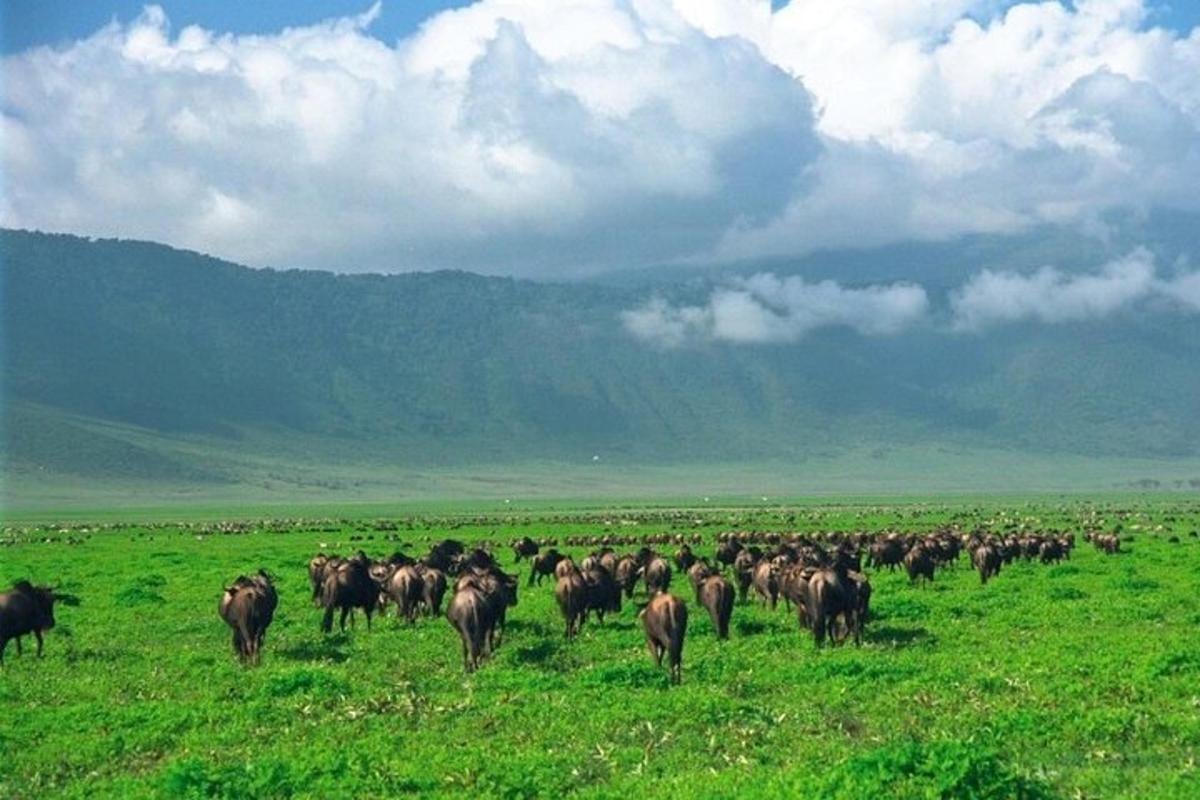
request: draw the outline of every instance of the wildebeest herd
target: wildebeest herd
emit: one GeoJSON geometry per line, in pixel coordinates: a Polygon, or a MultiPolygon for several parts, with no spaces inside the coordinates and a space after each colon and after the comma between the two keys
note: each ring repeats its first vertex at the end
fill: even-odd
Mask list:
{"type": "MultiPolygon", "coordinates": [[[[983,584],[1016,559],[1050,564],[1069,558],[1075,544],[1075,534],[1053,531],[1004,535],[980,530],[967,533],[948,528],[924,534],[870,533],[789,534],[769,532],[739,532],[718,534],[712,558],[695,553],[691,545],[702,545],[700,534],[662,534],[640,537],[606,535],[569,537],[564,544],[590,549],[580,560],[558,551],[558,539],[522,537],[510,542],[515,563],[528,562],[527,587],[538,587],[549,577],[568,641],[575,638],[590,616],[602,624],[606,615],[621,614],[623,601],[634,602],[651,656],[660,667],[665,656],[671,682],[679,683],[688,621],[687,601],[669,591],[674,577],[684,575],[696,603],[709,616],[718,639],[727,639],[736,602],[757,601],[774,611],[780,603],[795,612],[799,628],[812,634],[815,644],[860,642],[870,616],[871,584],[863,568],[905,570],[914,585],[933,581],[936,570],[954,566],[965,552],[983,584]]],[[[418,559],[399,551],[374,561],[361,550],[347,558],[319,553],[308,564],[312,603],[323,609],[321,631],[331,633],[336,615],[341,631],[360,609],[370,627],[373,615],[394,606],[398,617],[413,625],[420,616],[439,617],[448,588],[453,590],[444,615],[460,637],[465,671],[472,672],[503,643],[507,614],[518,602],[519,576],[503,571],[487,541],[471,549],[447,538],[433,545],[418,559]]],[[[248,577],[240,575],[221,595],[217,611],[233,632],[233,648],[242,661],[256,663],[279,601],[271,576],[262,570],[248,577]]],[[[54,628],[54,601],[77,604],[79,599],[22,581],[0,596],[0,664],[8,642],[33,632],[41,656],[44,631],[54,628]]],[[[1109,555],[1120,551],[1119,536],[1089,532],[1084,538],[1109,555]]]]}

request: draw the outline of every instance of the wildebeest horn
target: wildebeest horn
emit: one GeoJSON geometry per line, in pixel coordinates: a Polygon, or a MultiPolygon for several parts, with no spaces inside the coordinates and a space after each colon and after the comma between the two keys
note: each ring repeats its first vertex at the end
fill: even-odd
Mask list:
{"type": "Polygon", "coordinates": [[[79,606],[81,602],[77,596],[70,594],[59,594],[55,591],[53,594],[56,601],[68,606],[79,606]]]}

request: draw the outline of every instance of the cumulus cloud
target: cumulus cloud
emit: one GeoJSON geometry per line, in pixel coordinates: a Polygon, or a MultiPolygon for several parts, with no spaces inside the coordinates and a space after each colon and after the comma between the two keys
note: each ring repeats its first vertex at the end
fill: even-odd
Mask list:
{"type": "Polygon", "coordinates": [[[156,239],[256,264],[383,270],[456,266],[495,272],[562,276],[615,266],[795,254],[819,248],[1019,230],[1043,223],[1090,224],[1114,209],[1200,208],[1200,28],[1186,35],[1154,27],[1144,0],[1078,0],[1074,3],[989,0],[796,0],[774,9],[770,0],[484,0],[433,16],[410,38],[386,44],[370,34],[379,6],[355,17],[257,35],[234,35],[192,26],[176,32],[158,7],[60,48],[37,48],[2,60],[0,225],[156,239]]]}
{"type": "Polygon", "coordinates": [[[811,283],[799,277],[781,277],[768,273],[761,273],[714,290],[703,306],[673,306],[661,298],[655,298],[639,308],[623,312],[622,319],[627,331],[638,338],[656,345],[669,348],[706,341],[724,341],[741,344],[791,342],[818,328],[839,326],[851,328],[865,335],[885,335],[898,333],[921,321],[927,313],[928,299],[924,288],[909,284],[876,285],[849,289],[829,280],[811,283]]]}
{"type": "Polygon", "coordinates": [[[1146,297],[1156,289],[1154,261],[1148,250],[1139,249],[1126,257],[1109,263],[1096,273],[1068,275],[1048,266],[1030,274],[984,270],[952,294],[951,303],[956,329],[977,330],[993,325],[1028,320],[1050,323],[1070,322],[1105,317],[1146,297]]]}

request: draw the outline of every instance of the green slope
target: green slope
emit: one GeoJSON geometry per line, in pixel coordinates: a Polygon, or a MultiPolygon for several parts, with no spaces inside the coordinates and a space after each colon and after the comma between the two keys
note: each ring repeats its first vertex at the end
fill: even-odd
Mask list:
{"type": "MultiPolygon", "coordinates": [[[[889,453],[916,454],[932,482],[961,473],[967,461],[983,469],[1001,452],[1054,464],[1058,459],[1101,460],[1112,466],[1095,485],[1108,486],[1146,459],[1164,462],[1163,476],[1180,477],[1200,452],[1200,321],[1176,314],[1144,314],[1079,325],[1014,327],[980,336],[951,335],[931,328],[889,338],[865,338],[844,329],[819,330],[795,345],[747,347],[724,344],[664,352],[637,343],[620,328],[619,313],[646,300],[645,287],[591,284],[554,285],[449,272],[380,276],[251,269],[159,245],[7,231],[0,234],[3,321],[4,451],[9,486],[102,481],[187,486],[306,485],[291,473],[339,470],[371,476],[417,470],[446,476],[466,467],[495,469],[514,464],[610,464],[684,469],[715,464],[843,465],[829,468],[855,486],[869,482],[889,453]]],[[[683,297],[705,291],[693,282],[657,290],[683,297]]],[[[1036,489],[1035,478],[1004,479],[1036,489]]]]}

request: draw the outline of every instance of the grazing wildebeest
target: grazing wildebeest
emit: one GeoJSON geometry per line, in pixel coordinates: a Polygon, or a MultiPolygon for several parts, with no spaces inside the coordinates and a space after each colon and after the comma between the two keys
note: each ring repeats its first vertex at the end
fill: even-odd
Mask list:
{"type": "Polygon", "coordinates": [[[681,680],[682,653],[687,624],[687,607],[683,600],[666,592],[662,592],[652,597],[649,603],[640,612],[646,637],[648,648],[657,666],[661,667],[664,653],[668,656],[670,683],[679,684],[681,680]]]}
{"type": "Polygon", "coordinates": [[[415,566],[407,565],[398,568],[391,576],[386,588],[387,595],[395,602],[397,609],[397,617],[403,617],[410,623],[415,622],[421,600],[423,596],[423,579],[421,574],[415,566]]]}
{"type": "Polygon", "coordinates": [[[530,571],[528,585],[532,586],[536,582],[539,586],[543,578],[550,575],[554,575],[558,565],[565,557],[555,549],[551,548],[547,552],[534,555],[530,560],[530,571]]]}
{"type": "Polygon", "coordinates": [[[993,546],[985,544],[977,547],[971,551],[972,562],[979,573],[982,584],[986,584],[989,578],[996,576],[1000,573],[1002,559],[999,551],[993,546]]]}
{"type": "Polygon", "coordinates": [[[321,628],[327,633],[332,630],[335,610],[341,610],[340,629],[344,631],[346,619],[355,608],[361,608],[366,612],[368,629],[379,599],[379,588],[369,574],[369,560],[361,551],[355,556],[340,562],[333,568],[326,567],[321,599],[325,612],[321,628]]]}
{"type": "Polygon", "coordinates": [[[422,560],[425,565],[438,569],[449,574],[457,574],[458,559],[462,556],[464,549],[462,543],[456,540],[448,539],[439,542],[432,546],[429,554],[425,556],[422,560]]]}
{"type": "Polygon", "coordinates": [[[514,561],[519,562],[524,558],[530,558],[538,554],[540,548],[529,536],[525,536],[513,543],[514,561]]]}
{"type": "Polygon", "coordinates": [[[447,579],[445,573],[432,567],[421,567],[420,571],[422,580],[422,602],[430,616],[436,616],[440,614],[443,598],[447,588],[447,579]]]}
{"type": "Polygon", "coordinates": [[[278,602],[276,591],[268,575],[262,570],[250,577],[239,576],[231,586],[226,588],[219,603],[219,615],[233,629],[233,648],[241,660],[257,664],[260,660],[261,647],[278,602]]]}
{"type": "Polygon", "coordinates": [[[0,594],[0,664],[2,664],[4,652],[10,639],[16,639],[18,656],[22,654],[21,637],[32,632],[37,640],[37,655],[39,659],[43,654],[43,632],[51,629],[56,625],[52,607],[57,600],[69,605],[79,603],[74,597],[67,595],[57,595],[51,587],[36,587],[24,580],[16,583],[11,591],[0,594]]]}
{"type": "Polygon", "coordinates": [[[1064,550],[1059,540],[1052,538],[1042,542],[1039,548],[1039,556],[1040,560],[1043,564],[1056,563],[1064,558],[1064,550]]]}
{"type": "Polygon", "coordinates": [[[558,579],[555,589],[555,598],[565,622],[565,637],[572,640],[577,634],[585,618],[587,609],[587,589],[582,578],[577,574],[573,574],[558,579]]]}
{"type": "Polygon", "coordinates": [[[461,638],[465,672],[470,673],[478,669],[481,660],[486,651],[488,637],[493,624],[492,615],[492,607],[482,590],[472,583],[464,586],[456,590],[447,608],[447,618],[452,626],[457,630],[461,638]]]}
{"type": "Polygon", "coordinates": [[[932,581],[934,577],[935,562],[923,545],[917,544],[904,556],[904,564],[911,582],[916,582],[920,577],[924,581],[932,581]]]}
{"type": "Polygon", "coordinates": [[[735,596],[733,586],[723,577],[719,575],[710,575],[702,580],[697,591],[698,602],[708,611],[719,639],[725,640],[729,638],[729,624],[733,608],[735,596]]]}
{"type": "Polygon", "coordinates": [[[655,556],[645,565],[644,580],[647,593],[651,595],[668,591],[672,575],[671,567],[665,559],[655,556]]]}

